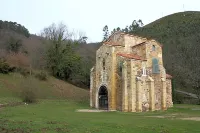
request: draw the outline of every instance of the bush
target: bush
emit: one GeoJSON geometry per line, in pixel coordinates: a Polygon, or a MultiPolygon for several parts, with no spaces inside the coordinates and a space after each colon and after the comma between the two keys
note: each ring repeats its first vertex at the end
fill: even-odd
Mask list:
{"type": "Polygon", "coordinates": [[[35,77],[40,80],[45,81],[47,80],[47,73],[43,71],[42,71],[38,73],[36,73],[35,77]]]}
{"type": "Polygon", "coordinates": [[[15,67],[10,67],[8,63],[7,63],[5,59],[0,58],[0,73],[7,74],[10,72],[13,72],[15,69],[15,67]]]}
{"type": "Polygon", "coordinates": [[[23,102],[32,103],[36,102],[37,96],[37,88],[36,88],[34,83],[35,83],[33,78],[30,77],[25,79],[24,80],[21,84],[20,87],[21,88],[20,93],[20,98],[21,98],[23,102]]]}
{"type": "Polygon", "coordinates": [[[30,75],[30,71],[26,69],[22,68],[19,68],[18,70],[21,75],[25,77],[28,77],[30,75]]]}

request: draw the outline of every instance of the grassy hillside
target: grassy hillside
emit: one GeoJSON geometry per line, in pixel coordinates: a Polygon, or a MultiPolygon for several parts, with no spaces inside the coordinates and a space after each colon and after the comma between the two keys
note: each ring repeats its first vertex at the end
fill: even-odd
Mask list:
{"type": "Polygon", "coordinates": [[[54,78],[55,77],[49,77],[47,81],[41,81],[33,77],[31,78],[25,78],[21,75],[17,73],[12,73],[8,75],[6,75],[0,74],[0,103],[4,103],[7,101],[11,102],[15,101],[21,101],[19,98],[20,91],[21,91],[24,86],[32,86],[34,90],[35,92],[36,90],[36,96],[40,99],[66,99],[68,100],[80,102],[80,101],[87,102],[88,102],[89,98],[89,92],[90,91],[79,88],[68,83],[54,78]],[[30,81],[31,79],[31,83],[30,81]]]}
{"type": "Polygon", "coordinates": [[[169,73],[174,77],[176,85],[176,87],[183,89],[184,88],[188,88],[188,91],[191,91],[191,86],[186,86],[192,81],[191,77],[194,77],[198,75],[194,68],[196,66],[198,66],[200,57],[200,52],[196,52],[200,50],[200,12],[194,12],[190,11],[192,12],[183,12],[177,13],[164,17],[153,22],[136,31],[136,34],[150,38],[153,38],[157,40],[163,44],[163,54],[164,64],[168,73],[169,73]],[[191,66],[192,63],[193,67],[191,66]],[[191,75],[192,73],[192,76],[188,76],[191,75]]]}

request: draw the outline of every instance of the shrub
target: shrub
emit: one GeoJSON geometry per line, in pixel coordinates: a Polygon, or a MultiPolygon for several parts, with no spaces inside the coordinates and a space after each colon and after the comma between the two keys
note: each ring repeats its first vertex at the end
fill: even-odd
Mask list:
{"type": "Polygon", "coordinates": [[[19,68],[18,70],[21,75],[25,77],[28,77],[30,75],[30,71],[26,69],[22,68],[19,68]]]}
{"type": "Polygon", "coordinates": [[[10,67],[8,63],[7,63],[5,59],[0,58],[0,73],[7,74],[10,72],[13,72],[15,69],[15,67],[10,67]]]}
{"type": "Polygon", "coordinates": [[[36,73],[35,77],[40,80],[45,81],[47,80],[47,73],[43,71],[42,71],[38,73],[36,73]]]}
{"type": "Polygon", "coordinates": [[[35,82],[33,78],[31,77],[25,79],[24,80],[21,84],[20,87],[20,98],[21,98],[23,102],[32,103],[36,102],[37,96],[37,88],[35,86],[35,82]]]}
{"type": "Polygon", "coordinates": [[[11,54],[7,54],[5,58],[7,62],[10,66],[14,66],[18,68],[23,68],[26,69],[24,68],[29,69],[30,67],[30,60],[26,54],[22,53],[9,53],[11,54]]]}

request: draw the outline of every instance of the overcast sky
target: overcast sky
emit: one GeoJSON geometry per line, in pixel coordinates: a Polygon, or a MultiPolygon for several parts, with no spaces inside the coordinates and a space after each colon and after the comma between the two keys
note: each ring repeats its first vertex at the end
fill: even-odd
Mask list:
{"type": "Polygon", "coordinates": [[[131,24],[133,20],[141,19],[145,25],[157,19],[170,14],[178,12],[187,11],[200,11],[200,0],[1,0],[0,16],[0,20],[14,21],[23,25],[33,34],[38,34],[43,28],[48,26],[53,22],[57,23],[63,21],[71,30],[74,29],[79,30],[85,32],[88,37],[88,42],[94,42],[101,41],[103,34],[102,29],[107,24],[110,30],[119,26],[119,27],[123,28],[127,25],[131,24]]]}

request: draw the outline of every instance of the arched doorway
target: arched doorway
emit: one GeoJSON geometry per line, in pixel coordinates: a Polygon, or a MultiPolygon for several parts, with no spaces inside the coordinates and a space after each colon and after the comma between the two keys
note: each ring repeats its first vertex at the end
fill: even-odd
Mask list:
{"type": "Polygon", "coordinates": [[[106,109],[107,111],[108,107],[108,92],[106,87],[105,86],[101,86],[99,90],[98,96],[99,102],[99,109],[106,109]]]}

